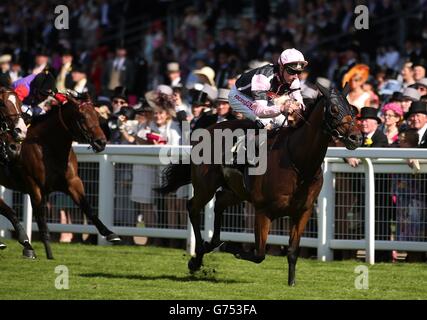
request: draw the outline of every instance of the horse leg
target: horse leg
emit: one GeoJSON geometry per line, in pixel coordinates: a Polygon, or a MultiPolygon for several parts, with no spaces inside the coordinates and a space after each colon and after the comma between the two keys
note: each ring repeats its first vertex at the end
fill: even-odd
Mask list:
{"type": "Polygon", "coordinates": [[[261,212],[257,211],[255,218],[255,226],[254,230],[255,236],[255,249],[252,251],[244,251],[240,248],[234,248],[227,245],[226,250],[227,251],[234,254],[236,258],[251,261],[257,263],[261,263],[265,259],[266,245],[267,240],[271,222],[271,219],[261,212]]]}
{"type": "Polygon", "coordinates": [[[18,242],[24,247],[23,252],[23,256],[27,258],[34,259],[36,258],[35,252],[31,245],[27,235],[24,229],[20,223],[17,217],[15,212],[0,198],[0,213],[4,216],[10,221],[18,235],[18,242]]]}
{"type": "Polygon", "coordinates": [[[50,243],[50,233],[47,225],[46,218],[43,212],[42,207],[41,205],[37,207],[33,205],[33,207],[37,222],[42,243],[44,244],[47,259],[51,260],[54,259],[51,248],[50,243]]]}
{"type": "Polygon", "coordinates": [[[220,238],[220,234],[222,222],[223,213],[226,208],[230,206],[239,204],[241,201],[231,190],[225,189],[220,191],[216,192],[215,197],[215,204],[214,211],[215,215],[214,222],[214,230],[212,238],[210,242],[204,242],[204,248],[206,254],[212,251],[221,244],[220,238]]]}
{"type": "Polygon", "coordinates": [[[194,231],[196,243],[196,249],[195,247],[196,256],[191,258],[188,263],[188,267],[191,272],[199,270],[202,264],[203,258],[205,251],[204,245],[200,229],[200,212],[203,208],[213,197],[217,188],[213,186],[211,190],[207,190],[205,185],[198,187],[194,184],[194,197],[187,202],[187,208],[189,212],[189,217],[194,231]]]}
{"type": "Polygon", "coordinates": [[[310,209],[305,211],[300,215],[296,217],[291,217],[291,223],[289,245],[287,254],[288,264],[289,269],[288,270],[288,286],[295,286],[295,280],[296,264],[299,254],[299,248],[300,240],[305,228],[307,222],[312,212],[312,206],[310,209]]]}
{"type": "Polygon", "coordinates": [[[120,237],[107,228],[103,223],[98,217],[98,216],[93,214],[92,208],[90,204],[85,195],[84,187],[82,182],[79,177],[74,177],[69,183],[67,192],[70,196],[74,202],[82,211],[94,224],[102,236],[106,237],[106,240],[113,243],[116,243],[121,241],[120,237]]]}

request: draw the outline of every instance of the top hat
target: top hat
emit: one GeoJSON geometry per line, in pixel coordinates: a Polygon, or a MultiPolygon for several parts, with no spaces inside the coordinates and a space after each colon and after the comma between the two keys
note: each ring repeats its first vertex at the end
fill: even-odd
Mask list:
{"type": "Polygon", "coordinates": [[[112,99],[117,98],[122,98],[122,99],[127,101],[128,99],[128,93],[127,88],[122,86],[119,86],[115,88],[113,93],[111,97],[112,99]]]}
{"type": "Polygon", "coordinates": [[[414,101],[416,102],[412,102],[410,107],[408,111],[405,115],[405,119],[407,119],[410,115],[419,113],[423,114],[427,114],[427,105],[425,102],[419,101],[414,101]]]}
{"type": "Polygon", "coordinates": [[[379,125],[381,123],[381,119],[378,116],[378,109],[370,107],[363,107],[361,110],[359,118],[360,120],[365,119],[375,119],[379,125]]]}

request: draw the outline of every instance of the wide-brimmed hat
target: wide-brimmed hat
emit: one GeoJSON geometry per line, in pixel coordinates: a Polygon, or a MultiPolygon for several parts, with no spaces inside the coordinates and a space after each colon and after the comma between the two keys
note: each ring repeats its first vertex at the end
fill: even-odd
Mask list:
{"type": "Polygon", "coordinates": [[[414,101],[416,102],[412,102],[410,107],[407,113],[405,113],[405,119],[407,119],[410,115],[419,113],[423,114],[427,114],[427,105],[425,102],[419,101],[414,101]]]}
{"type": "Polygon", "coordinates": [[[229,89],[221,88],[218,91],[218,96],[216,100],[218,102],[229,102],[228,97],[230,90],[229,89]]]}
{"type": "Polygon", "coordinates": [[[403,111],[399,103],[392,102],[390,103],[385,104],[383,108],[382,107],[382,112],[384,115],[386,111],[393,111],[393,112],[401,117],[403,116],[403,111]]]}
{"type": "Polygon", "coordinates": [[[362,82],[363,83],[364,83],[368,80],[369,76],[369,70],[370,70],[368,66],[364,64],[357,64],[351,68],[343,77],[342,82],[342,87],[344,87],[346,83],[349,83],[352,78],[357,75],[361,76],[362,82]]]}
{"type": "Polygon", "coordinates": [[[418,90],[414,88],[408,88],[410,87],[406,88],[405,88],[402,94],[402,100],[408,100],[415,101],[419,101],[421,97],[421,95],[418,91],[418,90]]]}
{"type": "Polygon", "coordinates": [[[211,68],[207,66],[206,66],[202,68],[194,71],[193,73],[196,75],[199,75],[204,76],[208,79],[209,83],[211,86],[215,86],[215,80],[214,82],[215,76],[215,71],[211,68]]]}
{"type": "Polygon", "coordinates": [[[370,107],[363,107],[358,118],[359,120],[368,119],[375,119],[379,124],[381,123],[381,119],[378,116],[378,109],[370,107]]]}

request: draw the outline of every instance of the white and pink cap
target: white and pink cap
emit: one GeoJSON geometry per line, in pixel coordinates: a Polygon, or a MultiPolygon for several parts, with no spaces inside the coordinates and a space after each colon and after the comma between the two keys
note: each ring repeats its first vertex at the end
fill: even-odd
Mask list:
{"type": "Polygon", "coordinates": [[[293,69],[302,70],[306,67],[308,63],[301,52],[294,48],[290,48],[292,49],[287,49],[282,52],[279,58],[278,62],[279,64],[284,66],[285,65],[292,64],[293,69]]]}

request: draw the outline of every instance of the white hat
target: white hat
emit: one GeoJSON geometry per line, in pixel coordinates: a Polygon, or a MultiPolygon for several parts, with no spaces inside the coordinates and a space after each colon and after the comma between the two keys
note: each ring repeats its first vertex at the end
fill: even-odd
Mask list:
{"type": "Polygon", "coordinates": [[[206,93],[211,101],[215,101],[217,99],[218,95],[218,91],[215,87],[205,84],[204,84],[202,89],[201,91],[206,93]]]}
{"type": "Polygon", "coordinates": [[[162,93],[166,95],[172,95],[173,93],[173,91],[171,87],[167,85],[161,84],[157,86],[156,91],[160,93],[162,93]]]}
{"type": "Polygon", "coordinates": [[[280,65],[295,64],[296,64],[295,68],[299,70],[303,70],[308,63],[305,59],[302,53],[294,48],[290,49],[287,49],[282,52],[279,58],[278,62],[280,65]]]}
{"type": "Polygon", "coordinates": [[[208,80],[210,85],[213,86],[215,86],[215,80],[214,82],[215,75],[215,71],[211,68],[207,66],[206,66],[202,68],[194,71],[193,73],[196,75],[201,75],[205,76],[208,80]]]}
{"type": "Polygon", "coordinates": [[[1,55],[0,58],[0,64],[5,63],[10,63],[12,60],[12,56],[9,54],[3,54],[5,55],[1,55]]]}
{"type": "Polygon", "coordinates": [[[178,72],[180,71],[179,64],[180,63],[175,62],[171,62],[167,64],[167,71],[170,72],[178,72]]]}

